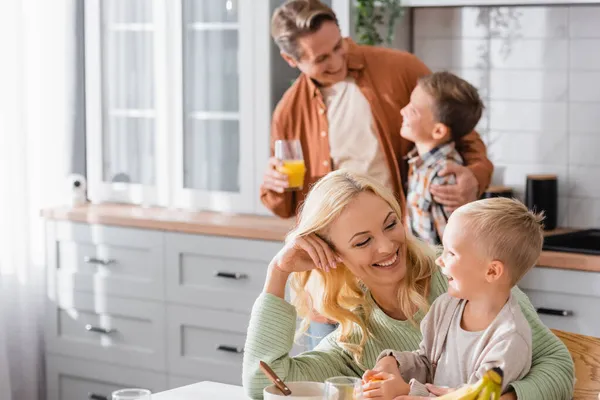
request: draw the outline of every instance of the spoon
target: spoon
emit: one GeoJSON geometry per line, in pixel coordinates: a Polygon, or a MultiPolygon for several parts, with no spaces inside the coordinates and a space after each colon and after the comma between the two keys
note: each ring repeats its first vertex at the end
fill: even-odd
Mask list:
{"type": "Polygon", "coordinates": [[[292,392],[269,366],[264,362],[260,360],[260,368],[262,371],[277,388],[282,392],[284,396],[288,396],[292,394],[292,392]]]}

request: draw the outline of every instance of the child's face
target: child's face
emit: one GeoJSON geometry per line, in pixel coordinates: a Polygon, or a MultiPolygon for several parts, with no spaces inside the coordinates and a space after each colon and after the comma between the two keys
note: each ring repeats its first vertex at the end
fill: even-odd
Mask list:
{"type": "Polygon", "coordinates": [[[403,121],[400,133],[402,137],[413,142],[426,142],[433,140],[433,133],[436,122],[435,122],[432,109],[433,105],[433,98],[419,86],[418,84],[411,94],[410,103],[401,110],[403,121]]]}
{"type": "Polygon", "coordinates": [[[449,281],[448,292],[451,296],[463,299],[472,300],[489,289],[486,278],[487,267],[491,261],[483,252],[477,244],[477,237],[464,225],[468,218],[456,213],[451,215],[443,234],[443,245],[444,249],[442,255],[436,260],[436,264],[441,267],[442,271],[449,281]]]}

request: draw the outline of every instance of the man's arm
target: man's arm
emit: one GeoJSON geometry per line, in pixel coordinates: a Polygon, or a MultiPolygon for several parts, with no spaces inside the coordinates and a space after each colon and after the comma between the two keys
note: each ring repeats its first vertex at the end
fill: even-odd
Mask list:
{"type": "MultiPolygon", "coordinates": [[[[296,196],[294,192],[287,192],[279,193],[269,189],[267,189],[263,183],[260,189],[260,198],[263,204],[275,214],[280,217],[285,218],[295,217],[297,205],[296,196]]],[[[277,110],[273,116],[271,127],[270,158],[274,156],[274,141],[287,139],[285,138],[283,133],[284,131],[279,126],[277,110]]]]}
{"type": "Polygon", "coordinates": [[[479,191],[478,196],[481,196],[490,184],[493,171],[493,165],[487,157],[487,149],[480,136],[476,131],[473,131],[456,142],[456,148],[463,158],[466,166],[473,172],[479,184],[479,191]]]}

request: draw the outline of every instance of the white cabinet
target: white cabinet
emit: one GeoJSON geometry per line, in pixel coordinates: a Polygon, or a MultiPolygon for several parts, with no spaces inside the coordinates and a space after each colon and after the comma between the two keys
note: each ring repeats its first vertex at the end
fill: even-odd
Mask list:
{"type": "MultiPolygon", "coordinates": [[[[85,0],[86,94],[86,150],[89,196],[92,202],[117,202],[243,213],[265,213],[259,199],[259,187],[269,154],[270,119],[273,108],[281,93],[290,86],[291,69],[280,60],[279,51],[272,42],[269,29],[272,11],[284,1],[275,0],[85,0]]],[[[347,34],[349,23],[348,1],[325,1],[340,11],[340,27],[347,34]]]]}
{"type": "Polygon", "coordinates": [[[265,159],[255,161],[254,143],[268,144],[269,132],[254,129],[254,117],[257,113],[267,118],[271,113],[267,103],[257,103],[256,76],[267,72],[254,68],[256,43],[269,40],[268,35],[254,33],[256,25],[268,24],[270,14],[257,12],[252,1],[246,0],[91,0],[85,2],[87,161],[90,199],[94,202],[114,201],[148,205],[173,206],[220,211],[254,212],[257,198],[254,162],[266,163],[265,159]]]}
{"type": "Polygon", "coordinates": [[[169,372],[177,375],[193,377],[198,381],[207,380],[232,384],[241,385],[242,362],[246,332],[249,320],[249,314],[217,311],[205,309],[179,306],[168,306],[169,372]]]}
{"type": "Polygon", "coordinates": [[[46,314],[47,321],[46,334],[48,351],[55,354],[79,356],[100,361],[164,372],[166,367],[165,305],[161,303],[127,299],[99,294],[70,291],[59,291],[56,302],[49,302],[46,314]]]}
{"type": "Polygon", "coordinates": [[[164,300],[164,237],[161,232],[126,228],[63,222],[57,222],[49,225],[48,234],[51,238],[47,253],[49,272],[49,289],[52,293],[55,283],[61,291],[79,291],[92,292],[98,295],[114,295],[128,298],[164,300]]]}
{"type": "Polygon", "coordinates": [[[266,276],[267,265],[281,247],[281,243],[265,241],[169,233],[166,236],[166,260],[170,267],[166,271],[167,299],[173,302],[231,311],[249,313],[258,293],[262,290],[266,276]]]}
{"type": "Polygon", "coordinates": [[[596,337],[600,337],[600,273],[558,269],[554,268],[535,267],[520,281],[519,286],[528,296],[536,309],[541,319],[548,327],[596,337]]]}
{"type": "MultiPolygon", "coordinates": [[[[280,242],[232,238],[206,235],[180,234],[153,230],[48,220],[46,227],[47,239],[48,297],[46,315],[47,371],[49,400],[110,399],[110,392],[120,388],[138,386],[157,391],[203,380],[241,385],[242,361],[246,334],[252,305],[262,290],[268,263],[282,246],[280,242]]],[[[291,354],[298,354],[303,348],[296,345],[291,354]]]]}

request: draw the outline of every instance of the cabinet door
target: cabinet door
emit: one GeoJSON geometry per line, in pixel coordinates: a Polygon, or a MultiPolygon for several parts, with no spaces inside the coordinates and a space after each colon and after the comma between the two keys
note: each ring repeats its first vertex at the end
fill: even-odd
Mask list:
{"type": "Polygon", "coordinates": [[[164,158],[159,150],[161,134],[159,130],[163,111],[162,102],[164,95],[160,77],[164,62],[162,52],[165,46],[160,46],[162,11],[159,1],[139,0],[91,0],[85,2],[86,20],[86,120],[89,196],[92,201],[120,201],[137,204],[158,204],[159,171],[163,168],[164,158]]]}
{"type": "Polygon", "coordinates": [[[254,179],[253,78],[253,5],[251,1],[231,0],[182,0],[178,3],[181,9],[173,23],[175,31],[179,33],[176,41],[182,50],[179,67],[173,69],[181,76],[174,81],[180,85],[178,106],[182,120],[175,138],[174,158],[175,187],[175,202],[180,207],[226,211],[253,212],[256,200],[253,191],[255,186],[254,179]]]}
{"type": "Polygon", "coordinates": [[[47,400],[111,400],[111,392],[125,388],[144,388],[156,393],[167,389],[167,380],[165,375],[134,369],[119,367],[114,365],[51,355],[46,358],[47,392],[47,400]]]}
{"type": "Polygon", "coordinates": [[[261,292],[265,282],[267,267],[271,259],[282,248],[282,243],[265,241],[214,236],[167,233],[165,257],[166,265],[166,297],[169,302],[173,302],[222,310],[249,313],[254,302],[261,292]]]}
{"type": "Polygon", "coordinates": [[[63,292],[58,294],[56,303],[48,301],[46,316],[47,348],[50,353],[106,362],[114,364],[162,372],[166,370],[165,307],[164,303],[99,296],[77,292],[63,292]]]}
{"type": "Polygon", "coordinates": [[[100,225],[73,223],[65,221],[48,222],[47,237],[47,248],[49,297],[53,300],[55,288],[60,292],[77,291],[93,293],[98,297],[114,295],[129,298],[160,300],[164,299],[164,272],[163,257],[164,251],[163,232],[145,229],[137,229],[100,225]]]}

